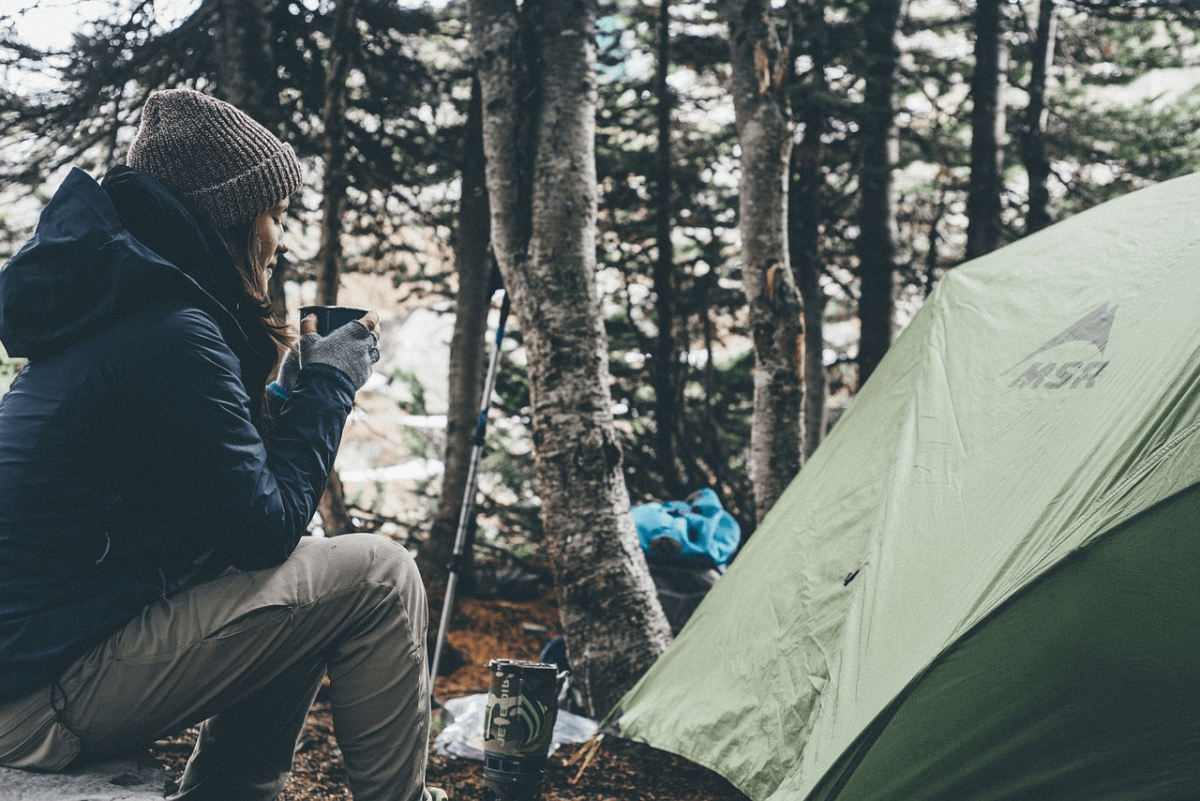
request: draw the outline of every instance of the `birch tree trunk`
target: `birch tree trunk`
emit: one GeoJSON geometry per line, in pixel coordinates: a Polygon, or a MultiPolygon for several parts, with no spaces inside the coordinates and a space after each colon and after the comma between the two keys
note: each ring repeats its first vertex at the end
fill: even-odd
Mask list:
{"type": "Polygon", "coordinates": [[[894,280],[896,253],[896,214],[892,183],[897,157],[894,98],[898,55],[896,39],[901,9],[901,0],[868,0],[866,26],[867,67],[860,135],[862,143],[860,178],[859,238],[856,243],[860,273],[859,312],[861,331],[858,359],[858,387],[863,387],[891,345],[894,313],[894,280]]]}
{"type": "MultiPolygon", "coordinates": [[[[341,239],[348,183],[346,128],[346,86],[355,39],[355,0],[336,0],[330,37],[322,118],[324,129],[323,156],[324,165],[323,186],[323,214],[317,276],[317,304],[337,305],[343,254],[341,239]]],[[[343,485],[335,468],[330,474],[318,507],[325,536],[338,536],[353,530],[353,522],[345,503],[343,485]]]]}
{"type": "MultiPolygon", "coordinates": [[[[482,112],[479,83],[476,79],[472,86],[464,139],[456,266],[458,281],[455,305],[455,322],[450,348],[448,383],[449,404],[440,498],[428,540],[417,556],[423,577],[437,581],[444,579],[452,555],[468,479],[473,434],[481,405],[485,358],[485,339],[490,298],[489,211],[482,137],[482,112]]],[[[474,523],[471,519],[459,579],[468,593],[474,583],[472,566],[474,523]]]]}
{"type": "Polygon", "coordinates": [[[665,648],[671,637],[638,541],[622,472],[622,455],[612,422],[606,340],[595,282],[595,223],[597,211],[594,143],[596,0],[523,0],[470,0],[469,14],[483,98],[483,126],[494,252],[519,319],[528,356],[535,475],[542,505],[541,514],[554,566],[559,608],[573,673],[586,697],[590,715],[604,715],[665,648]]]}
{"type": "Polygon", "coordinates": [[[793,92],[793,103],[800,108],[798,115],[803,124],[803,135],[791,154],[789,201],[789,251],[791,265],[802,300],[804,345],[803,354],[802,459],[807,462],[823,439],[826,425],[827,384],[823,359],[824,343],[824,316],[827,298],[820,284],[823,269],[820,247],[820,232],[824,209],[824,174],[825,148],[823,137],[828,129],[827,95],[829,91],[825,75],[827,63],[827,31],[824,0],[810,0],[802,3],[792,0],[788,6],[794,28],[805,32],[808,43],[807,53],[812,58],[811,79],[799,94],[793,92]]]}
{"type": "Polygon", "coordinates": [[[1055,6],[1054,0],[1040,0],[1038,20],[1032,58],[1032,67],[1029,85],[1029,101],[1026,111],[1026,126],[1022,150],[1029,183],[1029,205],[1026,220],[1026,233],[1033,233],[1050,225],[1055,219],[1050,205],[1049,186],[1050,165],[1046,150],[1045,131],[1047,112],[1045,96],[1048,74],[1052,65],[1056,41],[1055,6]]]}
{"type": "Polygon", "coordinates": [[[787,240],[787,172],[792,144],[789,102],[782,84],[791,67],[789,55],[780,45],[770,0],[729,0],[726,5],[731,50],[732,90],[741,154],[739,208],[744,282],[755,348],[754,409],[751,437],[750,470],[753,483],[756,521],[761,521],[800,469],[800,411],[803,388],[801,374],[801,300],[789,263],[787,240]]]}
{"type": "Polygon", "coordinates": [[[1002,0],[978,0],[976,7],[975,32],[975,66],[971,84],[973,103],[971,119],[972,134],[970,183],[967,207],[968,218],[966,258],[970,259],[986,254],[999,247],[1001,239],[1002,139],[1005,127],[1005,115],[1002,99],[1005,65],[1005,51],[1003,47],[1002,0]]]}

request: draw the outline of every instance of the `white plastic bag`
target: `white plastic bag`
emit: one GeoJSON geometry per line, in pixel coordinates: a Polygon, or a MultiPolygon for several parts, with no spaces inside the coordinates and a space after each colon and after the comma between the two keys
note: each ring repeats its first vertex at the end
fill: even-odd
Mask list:
{"type": "MultiPolygon", "coordinates": [[[[451,758],[462,758],[482,763],[484,759],[483,734],[483,723],[488,693],[482,693],[448,700],[444,703],[444,714],[449,722],[435,739],[434,746],[442,754],[451,758]]],[[[595,733],[598,726],[597,721],[559,708],[548,753],[553,753],[561,744],[574,744],[587,742],[595,733]]]]}

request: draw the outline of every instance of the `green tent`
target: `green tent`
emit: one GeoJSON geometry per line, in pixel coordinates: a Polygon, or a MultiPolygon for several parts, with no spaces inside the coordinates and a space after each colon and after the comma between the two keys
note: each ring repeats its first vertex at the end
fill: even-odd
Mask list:
{"type": "Polygon", "coordinates": [[[956,269],[937,287],[850,408],[662,658],[622,700],[615,716],[622,735],[681,755],[720,772],[756,801],[803,799],[1200,799],[1200,283],[1200,173],[1144,189],[1093,209],[956,269]]]}

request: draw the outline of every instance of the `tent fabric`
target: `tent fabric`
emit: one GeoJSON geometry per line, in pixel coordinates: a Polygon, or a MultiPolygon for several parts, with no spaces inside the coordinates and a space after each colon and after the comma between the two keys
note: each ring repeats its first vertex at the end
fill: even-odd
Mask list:
{"type": "Polygon", "coordinates": [[[1200,587],[1196,491],[1200,460],[1200,174],[1127,194],[962,266],[939,284],[840,421],[658,662],[613,712],[623,735],[681,755],[720,772],[753,799],[1064,798],[1108,799],[1182,797],[1173,789],[1200,787],[1200,654],[1195,597],[1200,587]]]}

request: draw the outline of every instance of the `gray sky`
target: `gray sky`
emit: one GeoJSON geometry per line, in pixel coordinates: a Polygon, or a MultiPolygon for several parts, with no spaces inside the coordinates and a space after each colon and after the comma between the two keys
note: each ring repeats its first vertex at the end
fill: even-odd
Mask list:
{"type": "MultiPolygon", "coordinates": [[[[46,48],[62,48],[70,45],[72,33],[86,22],[111,15],[115,0],[37,0],[34,8],[35,0],[0,0],[0,16],[15,15],[14,24],[20,36],[35,47],[46,48]]],[[[158,0],[155,5],[160,20],[165,23],[185,16],[198,5],[199,0],[158,0]]],[[[119,0],[121,5],[128,5],[130,0],[119,0]]]]}

